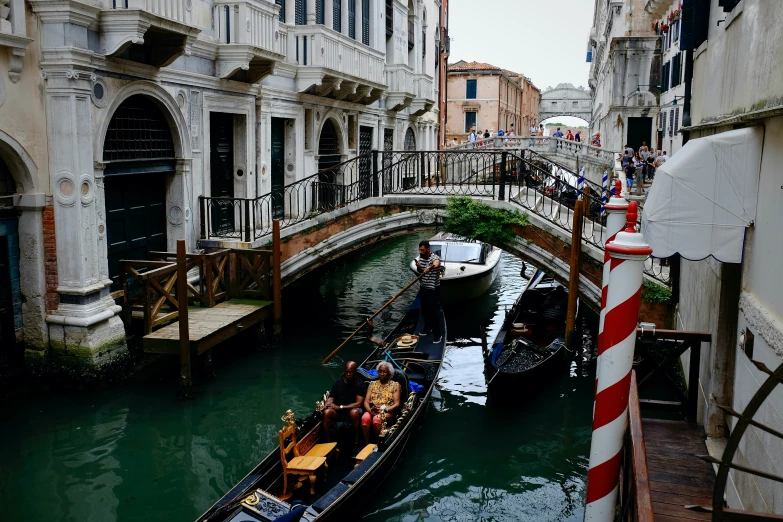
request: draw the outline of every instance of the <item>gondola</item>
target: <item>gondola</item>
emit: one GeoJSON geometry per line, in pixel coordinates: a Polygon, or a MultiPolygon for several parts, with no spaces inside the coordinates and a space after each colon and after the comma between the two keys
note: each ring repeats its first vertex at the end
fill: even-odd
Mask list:
{"type": "Polygon", "coordinates": [[[485,373],[489,392],[497,398],[499,391],[510,391],[518,399],[520,389],[530,390],[550,383],[563,366],[565,344],[564,339],[565,313],[567,305],[567,289],[547,276],[541,270],[536,270],[511,309],[507,312],[501,329],[492,344],[484,348],[485,373]]]}
{"type": "MultiPolygon", "coordinates": [[[[396,368],[392,378],[401,384],[402,411],[376,442],[375,449],[362,445],[358,454],[350,453],[352,459],[335,459],[330,455],[326,469],[319,470],[314,487],[314,495],[310,493],[310,485],[307,480],[284,501],[282,450],[279,446],[265,458],[242,480],[199,518],[197,522],[268,522],[278,520],[287,520],[293,505],[301,505],[302,521],[351,520],[358,519],[366,503],[399,461],[406,445],[414,434],[418,424],[424,416],[440,370],[446,342],[446,325],[442,310],[439,315],[442,334],[440,342],[435,344],[432,335],[420,336],[423,326],[420,310],[420,301],[418,295],[398,325],[384,340],[385,346],[376,348],[360,366],[357,378],[373,381],[373,371],[381,360],[390,360],[396,368]]],[[[306,455],[320,447],[327,448],[324,432],[319,411],[321,401],[328,399],[328,391],[317,404],[315,411],[306,418],[295,420],[296,446],[300,455],[306,455]]],[[[285,429],[293,414],[289,411],[283,419],[285,429]]],[[[288,484],[297,479],[289,474],[288,484]]],[[[286,438],[282,446],[294,441],[286,438]]],[[[324,387],[331,387],[332,382],[324,382],[324,387]]]]}

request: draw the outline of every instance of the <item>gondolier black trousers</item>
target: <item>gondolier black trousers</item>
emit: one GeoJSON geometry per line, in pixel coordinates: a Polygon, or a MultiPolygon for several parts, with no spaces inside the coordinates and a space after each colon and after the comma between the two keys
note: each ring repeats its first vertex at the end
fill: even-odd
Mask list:
{"type": "Polygon", "coordinates": [[[427,332],[432,331],[434,339],[440,338],[441,334],[439,315],[441,309],[438,292],[437,288],[433,290],[422,288],[420,291],[421,311],[424,321],[424,327],[423,332],[427,332]]]}

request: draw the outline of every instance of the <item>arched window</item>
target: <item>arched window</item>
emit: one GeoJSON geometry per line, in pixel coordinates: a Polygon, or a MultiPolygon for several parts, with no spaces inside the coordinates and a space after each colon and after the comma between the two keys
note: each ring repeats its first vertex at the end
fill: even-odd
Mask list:
{"type": "Polygon", "coordinates": [[[416,151],[416,138],[412,128],[409,127],[406,132],[404,142],[404,151],[416,151]]]}
{"type": "Polygon", "coordinates": [[[117,109],[112,117],[107,130],[104,144],[103,161],[156,160],[165,159],[175,159],[175,154],[171,131],[168,122],[159,108],[149,97],[142,95],[134,95],[125,100],[117,109]]]}

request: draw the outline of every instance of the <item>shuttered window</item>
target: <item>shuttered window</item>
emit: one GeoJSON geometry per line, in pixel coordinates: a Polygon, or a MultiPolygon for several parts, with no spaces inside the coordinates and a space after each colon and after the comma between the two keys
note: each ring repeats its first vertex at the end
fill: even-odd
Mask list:
{"type": "Polygon", "coordinates": [[[669,137],[672,137],[673,135],[674,112],[675,111],[671,111],[669,115],[669,122],[668,133],[669,137]]]}
{"type": "Polygon", "coordinates": [[[325,0],[316,0],[316,23],[323,25],[325,17],[324,8],[324,4],[325,0]]]}
{"type": "Polygon", "coordinates": [[[342,0],[334,0],[333,7],[333,29],[338,32],[342,32],[342,0]]]}
{"type": "Polygon", "coordinates": [[[674,134],[676,135],[679,129],[679,108],[676,108],[674,112],[674,134]]]}
{"type": "Polygon", "coordinates": [[[285,23],[286,22],[285,17],[285,0],[275,0],[275,2],[279,7],[280,5],[279,14],[279,22],[285,23]]]}
{"type": "Polygon", "coordinates": [[[362,0],[362,44],[370,46],[370,0],[362,0]]]}
{"type": "Polygon", "coordinates": [[[473,79],[471,80],[467,80],[466,85],[466,99],[477,99],[477,80],[473,79]]]}
{"type": "Polygon", "coordinates": [[[306,0],[295,0],[295,25],[306,25],[306,0]]]}
{"type": "Polygon", "coordinates": [[[349,25],[348,30],[350,38],[356,39],[356,0],[348,0],[348,19],[349,25]]]}
{"type": "Polygon", "coordinates": [[[663,132],[664,136],[666,132],[667,113],[663,111],[660,115],[660,121],[659,130],[663,132]]]}

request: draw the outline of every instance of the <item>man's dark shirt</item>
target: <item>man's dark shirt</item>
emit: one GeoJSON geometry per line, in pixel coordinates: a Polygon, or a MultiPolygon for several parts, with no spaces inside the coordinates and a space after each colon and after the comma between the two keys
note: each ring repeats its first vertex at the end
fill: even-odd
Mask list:
{"type": "Polygon", "coordinates": [[[334,384],[331,390],[330,395],[335,405],[346,405],[355,403],[357,396],[365,397],[366,387],[360,379],[354,378],[353,383],[347,384],[344,380],[344,376],[341,376],[334,384]]]}

